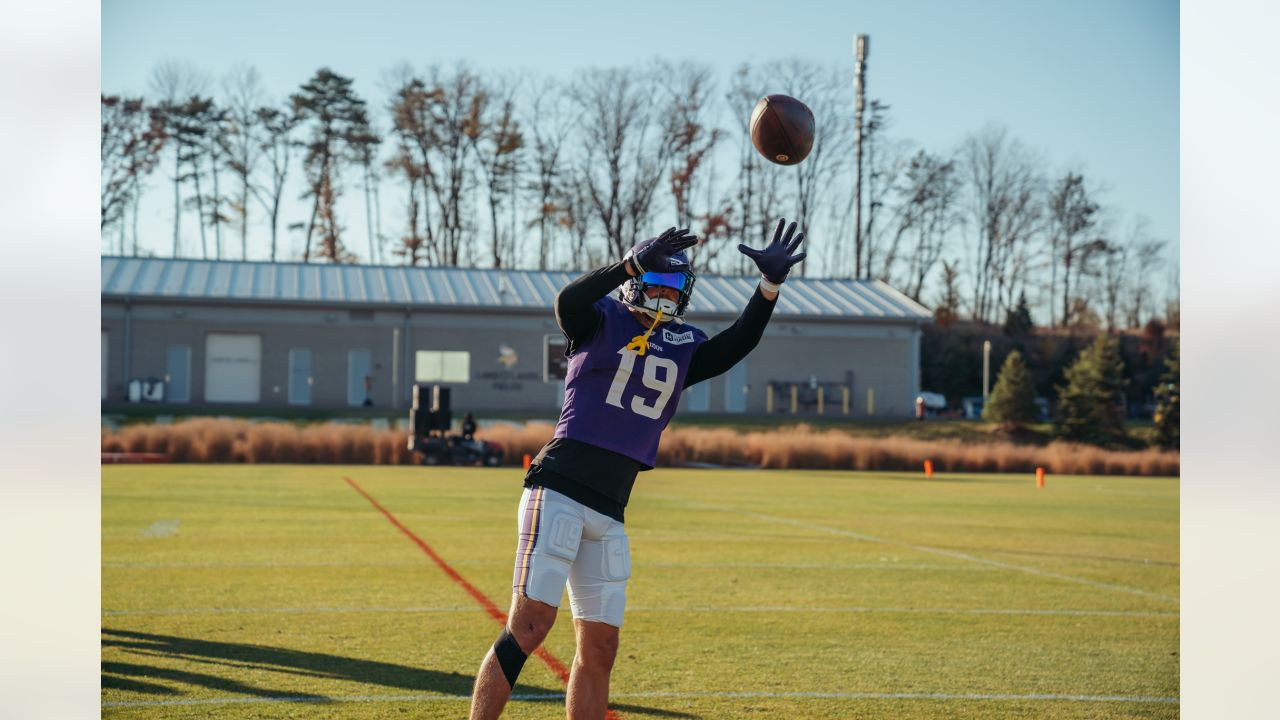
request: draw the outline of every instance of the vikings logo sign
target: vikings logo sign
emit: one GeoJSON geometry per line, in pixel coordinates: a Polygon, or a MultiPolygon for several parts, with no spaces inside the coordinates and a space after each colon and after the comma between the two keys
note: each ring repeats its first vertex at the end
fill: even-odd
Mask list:
{"type": "Polygon", "coordinates": [[[518,362],[518,354],[514,349],[502,343],[499,347],[499,356],[496,360],[509,370],[518,362]]]}

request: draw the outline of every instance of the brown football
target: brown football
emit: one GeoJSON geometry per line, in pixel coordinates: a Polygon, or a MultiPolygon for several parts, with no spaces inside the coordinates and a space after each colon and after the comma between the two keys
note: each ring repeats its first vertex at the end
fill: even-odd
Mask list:
{"type": "Polygon", "coordinates": [[[813,114],[804,103],[788,95],[774,94],[761,98],[752,113],[749,126],[751,139],[756,149],[766,158],[772,162],[783,165],[793,165],[802,161],[812,149],[815,133],[815,122],[813,114]]]}

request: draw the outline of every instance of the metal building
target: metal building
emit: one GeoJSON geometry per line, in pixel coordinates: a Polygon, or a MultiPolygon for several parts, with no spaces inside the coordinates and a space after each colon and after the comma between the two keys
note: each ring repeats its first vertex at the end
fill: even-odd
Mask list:
{"type": "MultiPolygon", "coordinates": [[[[550,309],[556,292],[576,275],[558,272],[103,257],[102,261],[102,399],[104,411],[140,401],[212,411],[227,407],[282,409],[407,408],[414,383],[440,383],[452,388],[454,410],[555,413],[562,397],[563,340],[550,309]]],[[[906,416],[918,391],[920,326],[931,319],[930,311],[880,281],[792,279],[785,285],[763,341],[749,357],[726,374],[685,391],[682,412],[832,414],[906,416]]],[[[731,325],[756,287],[755,277],[699,276],[687,319],[711,335],[731,325]]]]}

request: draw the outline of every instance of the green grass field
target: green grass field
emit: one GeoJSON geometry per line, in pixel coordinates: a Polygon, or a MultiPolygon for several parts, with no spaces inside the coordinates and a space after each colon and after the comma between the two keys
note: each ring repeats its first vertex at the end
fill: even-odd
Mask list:
{"type": "MultiPolygon", "coordinates": [[[[642,476],[627,512],[633,564],[626,623],[612,685],[613,708],[626,718],[1171,718],[1179,716],[1178,481],[1170,478],[1052,477],[1041,491],[1030,476],[950,475],[775,471],[657,470],[642,476]]],[[[354,480],[504,611],[509,601],[520,471],[509,469],[222,465],[103,467],[102,609],[103,715],[110,718],[464,718],[474,671],[500,627],[473,598],[342,478],[354,480]]],[[[563,685],[547,667],[531,657],[506,718],[563,718],[563,685]]],[[[567,600],[546,647],[567,665],[574,652],[567,600]]]]}

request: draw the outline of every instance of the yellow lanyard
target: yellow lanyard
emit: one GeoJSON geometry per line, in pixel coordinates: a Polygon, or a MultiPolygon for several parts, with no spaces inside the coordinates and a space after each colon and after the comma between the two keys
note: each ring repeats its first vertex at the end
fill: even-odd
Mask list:
{"type": "Polygon", "coordinates": [[[634,337],[624,348],[624,350],[635,350],[637,355],[644,356],[647,350],[649,337],[660,322],[663,316],[663,311],[659,309],[653,325],[642,335],[634,337]]]}

